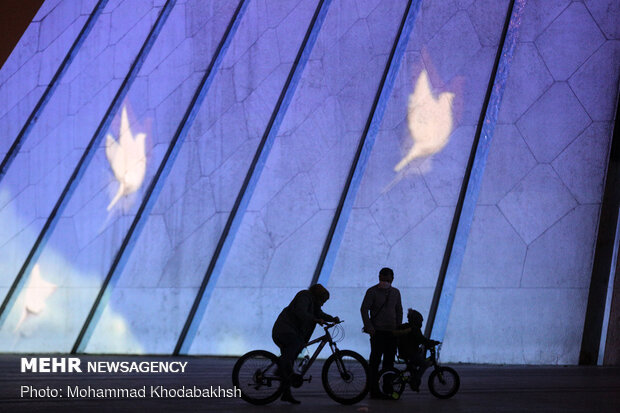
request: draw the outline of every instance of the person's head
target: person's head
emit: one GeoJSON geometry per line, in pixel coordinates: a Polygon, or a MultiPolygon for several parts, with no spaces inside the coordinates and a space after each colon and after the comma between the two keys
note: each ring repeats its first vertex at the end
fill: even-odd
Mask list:
{"type": "Polygon", "coordinates": [[[320,284],[315,284],[310,287],[309,290],[312,294],[313,296],[321,306],[329,299],[330,295],[327,289],[320,284]]]}
{"type": "Polygon", "coordinates": [[[390,283],[393,281],[394,277],[394,273],[392,269],[387,267],[385,267],[380,270],[379,275],[379,281],[381,282],[390,283]]]}
{"type": "Polygon", "coordinates": [[[421,313],[411,308],[409,308],[407,314],[407,318],[410,325],[415,326],[421,328],[422,326],[423,321],[423,317],[421,313]]]}

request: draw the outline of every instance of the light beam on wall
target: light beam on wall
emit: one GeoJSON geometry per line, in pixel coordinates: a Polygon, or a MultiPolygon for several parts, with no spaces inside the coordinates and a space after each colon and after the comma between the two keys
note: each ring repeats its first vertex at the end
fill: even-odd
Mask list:
{"type": "Polygon", "coordinates": [[[39,264],[36,264],[33,268],[29,283],[28,284],[24,291],[24,305],[20,319],[14,330],[16,333],[29,316],[35,316],[41,313],[45,307],[46,301],[49,297],[56,290],[57,286],[52,283],[47,281],[41,277],[40,268],[39,264]]]}
{"type": "Polygon", "coordinates": [[[439,94],[437,98],[433,95],[430,82],[426,71],[422,71],[416,83],[414,92],[409,96],[408,111],[408,126],[413,145],[408,152],[398,163],[394,168],[395,172],[400,172],[412,161],[418,158],[432,155],[442,150],[448,142],[453,125],[452,102],[454,97],[453,93],[446,92],[439,94]]]}
{"type": "Polygon", "coordinates": [[[109,212],[121,198],[137,191],[142,184],[145,176],[146,166],[145,143],[146,134],[140,132],[134,137],[129,124],[126,106],[124,106],[122,110],[118,141],[117,142],[111,134],[106,135],[106,155],[116,179],[119,183],[119,188],[107,208],[109,212]]]}

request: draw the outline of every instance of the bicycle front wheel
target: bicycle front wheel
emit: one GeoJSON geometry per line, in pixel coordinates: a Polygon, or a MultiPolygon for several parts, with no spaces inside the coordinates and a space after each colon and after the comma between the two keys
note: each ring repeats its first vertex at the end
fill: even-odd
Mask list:
{"type": "Polygon", "coordinates": [[[449,367],[437,367],[430,375],[428,381],[429,391],[436,397],[442,399],[447,399],[456,394],[460,386],[460,379],[457,372],[453,369],[449,367]]]}
{"type": "Polygon", "coordinates": [[[326,361],[322,370],[322,382],[325,390],[331,399],[343,404],[353,404],[362,400],[368,392],[368,382],[367,378],[368,366],[366,360],[359,354],[353,351],[347,350],[341,350],[331,355],[326,361]]]}
{"type": "Polygon", "coordinates": [[[261,405],[269,403],[277,399],[281,394],[283,390],[283,382],[278,373],[278,358],[272,353],[262,350],[257,350],[247,353],[238,359],[233,369],[233,385],[240,389],[242,399],[250,403],[257,405],[261,405]]]}

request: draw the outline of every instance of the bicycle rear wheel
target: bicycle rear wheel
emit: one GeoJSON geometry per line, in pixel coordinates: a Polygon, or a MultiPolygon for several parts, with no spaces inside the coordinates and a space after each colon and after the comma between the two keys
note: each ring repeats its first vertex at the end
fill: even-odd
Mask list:
{"type": "Polygon", "coordinates": [[[447,399],[456,394],[460,386],[460,379],[457,372],[453,369],[449,367],[437,367],[430,375],[428,381],[429,391],[436,397],[442,399],[447,399]]]}
{"type": "Polygon", "coordinates": [[[366,360],[356,352],[348,350],[341,350],[331,355],[326,361],[322,370],[322,382],[325,390],[331,399],[343,404],[353,404],[362,400],[368,392],[368,382],[367,378],[368,366],[366,360]]]}
{"type": "Polygon", "coordinates": [[[240,389],[242,399],[250,403],[257,405],[261,405],[269,403],[277,399],[281,394],[283,390],[283,383],[278,373],[278,358],[272,353],[262,350],[256,350],[245,354],[238,359],[233,369],[233,385],[240,389]]]}
{"type": "Polygon", "coordinates": [[[387,368],[381,370],[378,374],[379,377],[378,382],[378,386],[380,393],[384,396],[394,399],[399,399],[404,391],[406,383],[405,378],[397,368],[387,368]]]}

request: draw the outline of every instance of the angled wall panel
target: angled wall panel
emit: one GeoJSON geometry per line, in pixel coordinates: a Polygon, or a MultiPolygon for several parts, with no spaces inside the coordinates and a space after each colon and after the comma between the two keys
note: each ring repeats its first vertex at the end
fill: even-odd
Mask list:
{"type": "Polygon", "coordinates": [[[334,1],[330,8],[295,95],[288,110],[218,282],[191,350],[191,353],[227,354],[247,351],[254,347],[272,347],[271,326],[280,311],[300,289],[306,288],[310,282],[376,93],[407,2],[379,4],[375,1],[334,1]],[[249,308],[261,315],[260,320],[244,316],[249,308]],[[245,306],[233,305],[243,299],[245,306]]]}
{"type": "Polygon", "coordinates": [[[0,159],[2,159],[54,75],[98,0],[79,0],[67,2],[49,0],[45,1],[20,39],[12,53],[0,70],[0,129],[2,133],[0,141],[0,159]]]}
{"type": "Polygon", "coordinates": [[[447,359],[471,362],[529,364],[574,364],[578,361],[611,134],[620,60],[618,41],[606,40],[606,16],[601,12],[602,2],[571,3],[559,2],[551,6],[542,2],[530,1],[527,5],[499,119],[495,140],[492,144],[465,256],[442,354],[447,359]]]}
{"type": "MultiPolygon", "coordinates": [[[[387,265],[395,270],[394,286],[400,289],[404,308],[413,307],[426,316],[432,299],[457,201],[508,5],[508,1],[492,2],[477,1],[460,8],[449,2],[423,2],[390,100],[354,204],[328,284],[334,302],[332,310],[346,320],[359,320],[359,309],[366,289],[378,282],[378,270],[387,265]]],[[[365,355],[369,350],[368,336],[352,328],[349,344],[365,355]]]]}
{"type": "Polygon", "coordinates": [[[99,18],[62,80],[0,184],[0,254],[3,258],[0,265],[0,284],[7,287],[12,283],[66,183],[122,81],[158,14],[159,8],[153,8],[151,1],[110,1],[99,18]]]}
{"type": "MultiPolygon", "coordinates": [[[[28,305],[28,287],[24,290],[3,331],[11,331],[20,337],[9,344],[31,351],[43,350],[69,351],[131,222],[148,186],[208,64],[198,65],[214,53],[213,39],[221,38],[236,4],[222,0],[211,7],[191,9],[181,2],[175,5],[144,64],[95,155],[37,262],[32,274],[53,289],[46,301],[46,310],[35,317],[23,318],[22,313],[28,305]],[[202,26],[188,37],[189,29],[192,19],[203,19],[202,26]],[[193,53],[193,44],[201,44],[202,53],[193,53]],[[19,334],[26,329],[30,334],[19,334]]],[[[122,315],[117,315],[108,322],[117,327],[123,323],[122,315]]],[[[108,325],[108,337],[115,341],[114,330],[108,325]]]]}
{"type": "Polygon", "coordinates": [[[277,4],[251,1],[210,89],[163,189],[105,310],[85,351],[92,352],[171,353],[190,309],[238,192],[287,76],[316,6],[315,2],[286,1],[277,4]],[[107,322],[117,313],[123,314],[126,321],[124,339],[110,340],[107,322]]]}
{"type": "MultiPolygon", "coordinates": [[[[257,346],[278,352],[269,334],[279,311],[311,280],[407,2],[371,0],[332,0],[297,85],[284,89],[319,0],[249,0],[246,11],[152,210],[142,216],[145,225],[121,261],[115,285],[84,350],[91,353],[173,353],[204,279],[209,280],[206,313],[195,312],[192,338],[183,343],[191,354],[239,354],[257,346]],[[274,130],[279,131],[261,173],[246,212],[244,203],[215,277],[207,273],[245,179],[283,90],[292,91],[274,130]]],[[[576,364],[579,352],[618,84],[620,45],[613,0],[528,0],[473,220],[444,341],[442,360],[452,362],[576,364]]],[[[509,0],[423,0],[357,194],[327,284],[332,296],[323,309],[346,320],[344,347],[368,354],[368,336],[361,334],[359,309],[365,289],[376,283],[379,268],[393,266],[404,305],[428,313],[498,46],[509,0]]],[[[69,351],[142,201],[147,187],[221,39],[237,1],[179,0],[108,129],[59,219],[22,292],[0,334],[0,351],[40,352],[69,351]],[[123,168],[125,154],[143,169],[123,168]],[[144,148],[132,141],[143,135],[144,148]]],[[[160,12],[166,0],[109,0],[0,184],[0,300],[7,292],[61,193],[160,12]]],[[[94,6],[95,0],[47,0],[0,74],[0,155],[9,146],[94,6]]]]}

